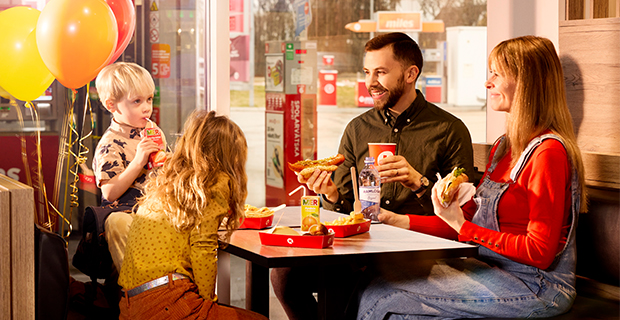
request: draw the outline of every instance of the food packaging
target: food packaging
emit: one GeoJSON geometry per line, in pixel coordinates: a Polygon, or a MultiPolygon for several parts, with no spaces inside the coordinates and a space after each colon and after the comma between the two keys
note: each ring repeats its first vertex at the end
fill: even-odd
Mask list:
{"type": "Polygon", "coordinates": [[[239,229],[264,229],[270,227],[271,227],[273,220],[274,215],[269,215],[271,216],[261,217],[246,217],[243,222],[239,227],[239,229]]]}
{"type": "Polygon", "coordinates": [[[157,143],[160,149],[159,151],[151,153],[149,156],[148,167],[149,170],[155,167],[159,167],[163,165],[166,159],[165,147],[161,132],[159,128],[154,127],[152,128],[145,128],[144,132],[144,136],[148,138],[157,143]]]}
{"type": "Polygon", "coordinates": [[[259,235],[262,245],[294,247],[313,248],[326,248],[332,246],[334,241],[334,234],[330,233],[326,235],[306,235],[282,234],[274,232],[275,233],[265,232],[259,232],[259,235]]]}
{"type": "Polygon", "coordinates": [[[365,218],[365,221],[359,223],[351,224],[335,225],[331,225],[325,224],[326,228],[328,229],[329,233],[333,233],[336,238],[342,238],[363,233],[368,232],[371,224],[371,220],[365,218]]]}
{"type": "Polygon", "coordinates": [[[320,219],[320,198],[317,196],[302,196],[301,201],[301,231],[308,231],[311,226],[319,223],[320,219]]]}
{"type": "Polygon", "coordinates": [[[368,143],[369,152],[369,156],[375,158],[375,166],[379,165],[379,161],[389,156],[395,155],[396,151],[396,143],[368,143]]]}

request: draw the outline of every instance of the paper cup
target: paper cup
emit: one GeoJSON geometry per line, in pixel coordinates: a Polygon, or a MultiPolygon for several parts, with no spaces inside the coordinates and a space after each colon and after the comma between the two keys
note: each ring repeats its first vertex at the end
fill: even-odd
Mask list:
{"type": "Polygon", "coordinates": [[[396,143],[368,143],[369,151],[369,156],[375,158],[375,165],[378,165],[379,161],[387,157],[395,154],[396,143]]]}

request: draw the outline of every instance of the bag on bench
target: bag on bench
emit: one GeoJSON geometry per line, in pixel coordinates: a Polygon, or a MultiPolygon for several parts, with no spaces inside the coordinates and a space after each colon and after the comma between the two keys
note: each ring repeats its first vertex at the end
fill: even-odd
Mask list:
{"type": "Polygon", "coordinates": [[[85,209],[81,228],[82,236],[72,260],[73,266],[83,273],[87,275],[92,279],[107,279],[112,273],[114,267],[112,258],[109,251],[107,242],[105,238],[105,222],[108,216],[114,212],[127,212],[129,215],[133,210],[137,208],[135,199],[141,194],[139,190],[130,188],[123,196],[113,203],[106,202],[104,206],[90,206],[85,209]]]}

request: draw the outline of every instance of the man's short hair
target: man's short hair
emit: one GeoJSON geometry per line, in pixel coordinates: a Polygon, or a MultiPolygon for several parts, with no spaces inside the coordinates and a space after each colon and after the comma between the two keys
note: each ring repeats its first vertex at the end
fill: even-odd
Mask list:
{"type": "Polygon", "coordinates": [[[375,37],[367,42],[365,46],[365,52],[374,51],[379,50],[387,46],[391,46],[395,60],[399,62],[404,68],[408,68],[409,66],[414,65],[418,67],[420,73],[421,75],[423,64],[423,59],[421,51],[417,43],[410,37],[403,33],[396,32],[379,35],[375,37]]]}
{"type": "Polygon", "coordinates": [[[103,68],[98,75],[96,79],[96,86],[100,101],[107,109],[106,100],[110,100],[116,103],[129,96],[149,93],[154,94],[155,90],[154,82],[150,73],[144,68],[138,64],[125,62],[118,62],[109,65],[103,68]]]}

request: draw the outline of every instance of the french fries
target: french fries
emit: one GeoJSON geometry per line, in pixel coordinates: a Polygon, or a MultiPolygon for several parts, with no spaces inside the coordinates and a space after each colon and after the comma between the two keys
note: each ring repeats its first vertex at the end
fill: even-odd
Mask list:
{"type": "Polygon", "coordinates": [[[331,222],[325,222],[322,224],[327,225],[348,225],[361,223],[365,221],[365,220],[362,214],[360,213],[351,212],[350,216],[346,217],[340,217],[331,222]]]}
{"type": "Polygon", "coordinates": [[[274,214],[274,211],[266,207],[258,208],[254,206],[247,204],[246,203],[244,207],[245,211],[245,217],[248,218],[259,218],[266,217],[270,216],[274,214]]]}

